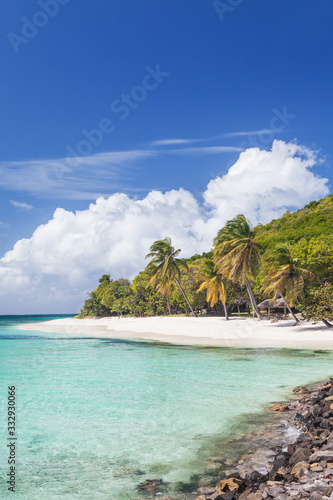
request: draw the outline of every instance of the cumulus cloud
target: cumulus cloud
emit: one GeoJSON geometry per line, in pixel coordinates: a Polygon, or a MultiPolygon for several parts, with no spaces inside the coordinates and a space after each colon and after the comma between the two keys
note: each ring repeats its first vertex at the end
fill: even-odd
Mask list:
{"type": "Polygon", "coordinates": [[[294,143],[275,141],[270,151],[251,148],[240,154],[239,158],[226,174],[211,181],[203,194],[203,200],[198,200],[189,192],[183,189],[166,192],[152,191],[144,199],[133,199],[120,192],[105,199],[101,197],[86,210],[74,213],[58,208],[49,222],[38,227],[30,239],[21,239],[0,261],[0,287],[4,312],[75,312],[85,299],[85,290],[94,288],[100,274],[108,272],[115,278],[122,277],[131,278],[145,266],[144,256],[154,240],[170,236],[175,246],[181,248],[183,256],[189,256],[209,249],[218,230],[227,220],[239,213],[243,213],[254,222],[266,222],[281,215],[287,209],[297,209],[312,200],[328,195],[327,180],[314,175],[311,169],[319,160],[315,152],[294,143]]]}
{"type": "Polygon", "coordinates": [[[321,161],[316,152],[294,142],[288,143],[279,140],[275,140],[270,151],[251,148],[241,153],[237,161],[229,170],[227,174],[210,181],[204,194],[205,201],[215,216],[223,219],[232,217],[236,213],[245,213],[255,224],[259,222],[266,223],[279,216],[288,208],[298,208],[303,206],[311,200],[319,198],[328,194],[329,190],[327,186],[328,180],[314,175],[311,168],[321,161]]]}

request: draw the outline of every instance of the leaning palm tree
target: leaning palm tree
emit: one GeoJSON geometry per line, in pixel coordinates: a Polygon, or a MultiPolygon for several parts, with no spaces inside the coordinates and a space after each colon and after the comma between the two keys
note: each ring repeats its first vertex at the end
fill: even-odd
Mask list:
{"type": "Polygon", "coordinates": [[[221,274],[217,273],[214,268],[215,266],[213,260],[207,259],[203,262],[202,271],[199,277],[204,280],[197,291],[198,292],[205,290],[207,291],[207,301],[210,305],[212,307],[220,300],[223,304],[225,315],[226,320],[228,320],[228,313],[226,305],[227,295],[226,281],[221,274]]]}
{"type": "Polygon", "coordinates": [[[246,219],[244,215],[239,215],[233,219],[228,221],[218,234],[214,241],[213,258],[217,272],[221,274],[223,278],[229,279],[232,281],[239,281],[246,286],[252,307],[258,318],[262,320],[254,295],[252,288],[249,281],[249,277],[256,275],[259,269],[259,265],[260,259],[259,254],[261,247],[256,238],[255,229],[251,228],[250,222],[246,219]]]}
{"type": "Polygon", "coordinates": [[[292,316],[293,316],[297,325],[299,321],[291,309],[297,300],[298,296],[302,293],[304,286],[304,276],[310,277],[314,275],[309,271],[299,267],[297,259],[293,258],[289,243],[279,243],[271,252],[266,259],[264,266],[266,270],[266,276],[264,281],[266,294],[272,294],[275,301],[278,296],[282,298],[292,316]]]}
{"type": "Polygon", "coordinates": [[[151,273],[151,278],[149,284],[155,286],[157,285],[157,289],[163,294],[167,293],[169,295],[171,290],[172,282],[176,283],[181,292],[193,315],[196,316],[196,315],[180,282],[181,276],[181,267],[187,268],[186,262],[182,259],[177,258],[181,250],[175,250],[173,246],[170,238],[167,237],[163,240],[156,240],[150,248],[150,252],[146,256],[146,258],[151,258],[148,268],[151,273]]]}

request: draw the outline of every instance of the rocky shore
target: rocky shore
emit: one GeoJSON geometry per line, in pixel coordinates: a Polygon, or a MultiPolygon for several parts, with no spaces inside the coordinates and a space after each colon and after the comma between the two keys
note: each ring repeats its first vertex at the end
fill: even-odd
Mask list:
{"type": "Polygon", "coordinates": [[[213,486],[205,485],[203,480],[190,496],[163,494],[164,485],[162,480],[148,481],[139,485],[138,490],[146,493],[146,497],[156,500],[178,500],[188,498],[195,500],[259,500],[263,499],[296,500],[307,498],[311,500],[333,499],[333,377],[328,383],[311,388],[297,387],[294,391],[298,398],[287,404],[276,404],[269,411],[281,413],[282,417],[278,423],[272,425],[268,428],[259,430],[253,438],[254,449],[241,457],[237,464],[227,465],[222,457],[211,457],[207,462],[207,468],[215,468],[217,481],[213,486]]]}

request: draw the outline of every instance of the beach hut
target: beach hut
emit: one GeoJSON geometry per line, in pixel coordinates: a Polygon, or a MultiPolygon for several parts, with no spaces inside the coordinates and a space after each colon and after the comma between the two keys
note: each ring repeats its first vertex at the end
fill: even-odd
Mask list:
{"type": "Polygon", "coordinates": [[[283,299],[281,298],[274,301],[267,299],[262,302],[259,305],[258,303],[258,308],[267,308],[268,310],[268,319],[270,319],[270,310],[276,308],[283,308],[284,310],[284,316],[286,319],[286,305],[283,299]]]}

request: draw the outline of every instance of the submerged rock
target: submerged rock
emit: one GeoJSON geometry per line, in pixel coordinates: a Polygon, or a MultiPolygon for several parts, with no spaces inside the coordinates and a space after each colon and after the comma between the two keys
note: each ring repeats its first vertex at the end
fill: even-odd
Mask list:
{"type": "Polygon", "coordinates": [[[139,484],[136,488],[140,491],[143,491],[149,493],[157,493],[163,490],[166,485],[163,481],[162,479],[154,479],[152,480],[147,480],[143,483],[139,484]]]}
{"type": "Polygon", "coordinates": [[[123,467],[113,471],[113,475],[116,477],[123,477],[135,475],[144,475],[145,473],[144,471],[130,467],[123,467]]]}

